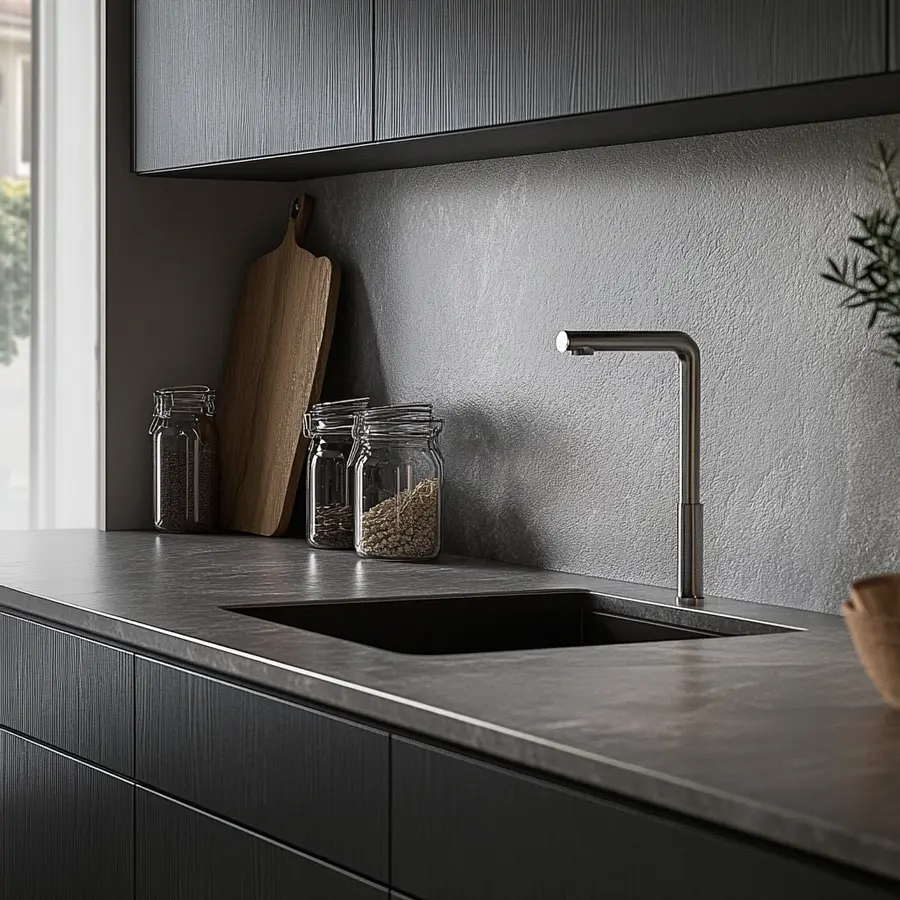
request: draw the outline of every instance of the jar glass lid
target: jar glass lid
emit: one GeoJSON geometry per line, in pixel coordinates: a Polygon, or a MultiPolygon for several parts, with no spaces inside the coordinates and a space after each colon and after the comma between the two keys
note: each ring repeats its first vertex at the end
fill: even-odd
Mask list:
{"type": "Polygon", "coordinates": [[[188,413],[200,415],[211,416],[215,415],[215,403],[216,391],[204,385],[186,385],[154,390],[154,412],[150,430],[151,434],[159,425],[161,420],[166,420],[176,413],[188,413]]]}
{"type": "Polygon", "coordinates": [[[311,437],[318,435],[339,435],[350,436],[356,415],[366,409],[368,402],[368,398],[356,398],[352,399],[318,403],[312,406],[304,416],[303,427],[304,436],[311,437]]]}

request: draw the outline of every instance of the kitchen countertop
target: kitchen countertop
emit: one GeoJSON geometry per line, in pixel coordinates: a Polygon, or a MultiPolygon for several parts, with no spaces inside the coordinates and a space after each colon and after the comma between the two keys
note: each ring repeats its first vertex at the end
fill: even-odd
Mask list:
{"type": "Polygon", "coordinates": [[[311,551],[303,541],[230,536],[163,536],[148,532],[44,531],[0,535],[0,606],[245,680],[269,688],[820,855],[900,880],[900,716],[882,704],[860,668],[840,617],[708,597],[704,607],[712,612],[809,629],[801,632],[700,640],[438,657],[404,656],[221,610],[227,605],[446,594],[575,589],[672,606],[675,591],[453,557],[422,565],[360,560],[351,552],[311,551]]]}

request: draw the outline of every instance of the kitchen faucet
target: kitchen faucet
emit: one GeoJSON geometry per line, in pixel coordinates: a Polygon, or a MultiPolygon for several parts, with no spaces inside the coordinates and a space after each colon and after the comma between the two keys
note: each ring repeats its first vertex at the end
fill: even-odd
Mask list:
{"type": "Polygon", "coordinates": [[[699,495],[699,467],[700,359],[698,346],[690,336],[682,332],[658,331],[560,331],[556,342],[558,351],[575,355],[590,355],[599,351],[660,351],[675,352],[681,363],[680,463],[681,469],[678,522],[678,582],[677,603],[683,606],[701,606],[703,597],[702,574],[702,556],[703,510],[699,495]]]}

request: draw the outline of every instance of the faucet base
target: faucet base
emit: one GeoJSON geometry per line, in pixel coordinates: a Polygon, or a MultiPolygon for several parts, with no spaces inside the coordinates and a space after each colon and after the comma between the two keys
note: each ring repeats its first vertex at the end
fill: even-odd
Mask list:
{"type": "Polygon", "coordinates": [[[684,606],[693,606],[702,605],[703,593],[703,576],[702,567],[703,549],[702,545],[703,525],[703,505],[699,503],[680,503],[678,522],[678,604],[684,606]]]}

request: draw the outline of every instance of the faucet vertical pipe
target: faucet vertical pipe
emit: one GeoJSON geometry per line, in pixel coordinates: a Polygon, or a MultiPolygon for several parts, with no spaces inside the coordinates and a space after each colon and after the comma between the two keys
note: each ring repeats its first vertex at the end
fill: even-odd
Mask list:
{"type": "Polygon", "coordinates": [[[700,362],[698,345],[687,335],[682,333],[679,348],[675,350],[681,364],[681,381],[680,462],[681,480],[679,496],[678,541],[678,603],[687,606],[696,605],[703,597],[703,509],[700,499],[700,362]]]}
{"type": "Polygon", "coordinates": [[[678,524],[678,603],[685,606],[697,606],[703,598],[703,509],[700,500],[700,350],[690,336],[682,332],[646,331],[570,332],[562,331],[557,338],[557,350],[575,355],[589,355],[599,351],[664,351],[675,352],[681,363],[680,418],[680,478],[678,524]]]}

